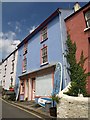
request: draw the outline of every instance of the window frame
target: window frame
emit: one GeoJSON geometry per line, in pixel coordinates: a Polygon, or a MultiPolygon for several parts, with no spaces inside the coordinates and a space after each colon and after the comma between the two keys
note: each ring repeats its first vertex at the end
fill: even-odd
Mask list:
{"type": "Polygon", "coordinates": [[[43,47],[41,48],[41,59],[40,62],[41,62],[41,65],[46,65],[48,63],[48,47],[46,45],[43,45],[43,47]],[[42,53],[45,48],[47,50],[45,51],[46,53],[44,53],[45,55],[43,56],[43,53],[42,53]],[[47,59],[47,61],[43,62],[43,60],[44,58],[47,59]],[[46,58],[45,57],[46,57],[46,58]]]}
{"type": "Polygon", "coordinates": [[[48,38],[47,26],[45,26],[41,31],[41,43],[47,40],[48,38]],[[46,35],[46,37],[45,38],[42,36],[46,35]],[[45,32],[45,30],[46,30],[46,31],[45,32]]]}
{"type": "Polygon", "coordinates": [[[86,28],[90,28],[90,22],[89,24],[90,19],[90,15],[88,18],[87,15],[90,11],[90,10],[88,10],[84,12],[85,20],[86,24],[86,28]]]}
{"type": "Polygon", "coordinates": [[[5,78],[3,81],[3,87],[5,87],[5,78]]]}
{"type": "Polygon", "coordinates": [[[26,56],[24,56],[22,69],[22,72],[26,72],[27,70],[27,60],[26,56]]]}
{"type": "Polygon", "coordinates": [[[14,66],[15,66],[14,62],[12,62],[12,74],[14,71],[14,66]]]}
{"type": "Polygon", "coordinates": [[[27,54],[27,52],[28,42],[27,42],[23,44],[25,45],[24,46],[23,55],[27,54]]]}
{"type": "Polygon", "coordinates": [[[15,59],[15,53],[14,51],[12,61],[16,60],[15,59]]]}

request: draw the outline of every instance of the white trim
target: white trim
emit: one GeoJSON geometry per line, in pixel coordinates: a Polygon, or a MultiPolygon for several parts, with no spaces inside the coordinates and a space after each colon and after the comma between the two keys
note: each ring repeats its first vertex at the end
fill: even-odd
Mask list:
{"type": "Polygon", "coordinates": [[[44,62],[46,63],[42,63],[41,66],[48,64],[48,62],[44,62]]]}
{"type": "Polygon", "coordinates": [[[61,34],[61,38],[62,50],[63,60],[62,64],[63,66],[63,70],[62,68],[64,76],[65,86],[67,85],[66,82],[66,81],[65,77],[66,79],[65,75],[66,77],[65,70],[66,70],[65,65],[64,50],[64,45],[62,37],[63,39],[62,35],[63,37],[62,32],[62,27],[61,20],[62,22],[61,18],[61,14],[59,14],[60,26],[61,34]]]}
{"type": "Polygon", "coordinates": [[[84,32],[90,29],[90,27],[86,28],[85,27],[84,32]]]}
{"type": "Polygon", "coordinates": [[[61,91],[62,85],[62,65],[59,61],[59,63],[61,67],[61,77],[60,86],[60,90],[59,93],[61,91]]]}

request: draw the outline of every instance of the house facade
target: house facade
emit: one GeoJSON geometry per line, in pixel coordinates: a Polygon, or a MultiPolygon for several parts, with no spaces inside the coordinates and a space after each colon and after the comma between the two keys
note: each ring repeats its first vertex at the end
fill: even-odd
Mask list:
{"type": "MultiPolygon", "coordinates": [[[[78,10],[74,13],[65,19],[65,23],[67,28],[67,30],[70,35],[71,40],[74,42],[76,42],[77,50],[76,55],[77,61],[79,61],[81,53],[82,49],[83,50],[84,56],[89,58],[86,60],[84,68],[86,69],[86,72],[90,72],[90,2],[88,3],[83,7],[78,10]]],[[[88,77],[87,80],[87,90],[89,94],[90,92],[90,77],[88,77]]]]}
{"type": "Polygon", "coordinates": [[[16,72],[17,61],[18,53],[17,49],[15,50],[2,61],[2,87],[6,90],[14,89],[15,86],[16,72]]]}
{"type": "Polygon", "coordinates": [[[58,9],[52,14],[42,23],[30,34],[18,45],[18,58],[16,76],[16,85],[18,86],[16,90],[17,96],[17,100],[19,95],[19,100],[36,100],[40,97],[50,97],[52,93],[55,86],[56,81],[57,81],[58,88],[57,89],[57,93],[59,93],[61,88],[62,90],[68,84],[69,80],[69,75],[68,77],[66,66],[67,68],[67,63],[65,57],[64,58],[65,46],[65,42],[67,35],[66,36],[66,31],[64,19],[65,18],[73,12],[73,10],[66,10],[58,9]],[[56,80],[55,75],[55,72],[57,63],[61,63],[60,64],[62,67],[61,75],[62,77],[62,83],[58,80],[56,80]]]}

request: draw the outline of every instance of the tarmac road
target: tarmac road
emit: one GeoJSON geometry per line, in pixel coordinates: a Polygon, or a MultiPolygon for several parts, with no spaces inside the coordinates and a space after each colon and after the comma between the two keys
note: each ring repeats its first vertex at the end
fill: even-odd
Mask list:
{"type": "MultiPolygon", "coordinates": [[[[13,120],[13,118],[28,118],[31,119],[29,118],[37,120],[39,119],[43,120],[41,119],[44,119],[34,113],[30,112],[26,110],[16,106],[9,103],[7,103],[7,102],[0,99],[0,101],[2,101],[2,118],[12,118],[12,119],[13,120]]],[[[25,119],[25,120],[26,120],[27,119],[25,119]]]]}

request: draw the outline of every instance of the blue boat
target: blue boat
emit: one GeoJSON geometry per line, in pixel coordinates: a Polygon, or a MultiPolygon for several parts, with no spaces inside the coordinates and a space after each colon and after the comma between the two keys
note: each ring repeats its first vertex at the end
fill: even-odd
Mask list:
{"type": "Polygon", "coordinates": [[[52,99],[50,98],[39,98],[38,100],[38,104],[42,106],[43,107],[45,107],[46,102],[47,103],[51,103],[52,101],[52,99]]]}

